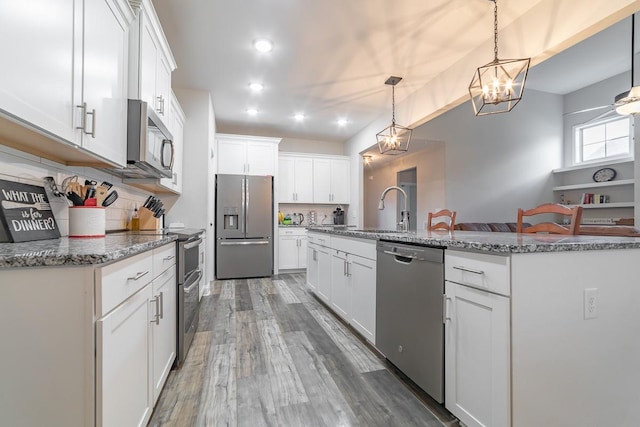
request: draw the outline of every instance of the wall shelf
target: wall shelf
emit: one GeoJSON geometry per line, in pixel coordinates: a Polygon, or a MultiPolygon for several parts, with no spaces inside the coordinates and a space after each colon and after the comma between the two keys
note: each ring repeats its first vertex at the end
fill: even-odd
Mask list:
{"type": "Polygon", "coordinates": [[[633,163],[635,159],[629,158],[622,158],[624,159],[611,160],[601,161],[603,162],[584,163],[572,166],[560,168],[552,170],[552,173],[559,173],[575,171],[585,169],[602,167],[625,163],[633,163]]]}
{"type": "Polygon", "coordinates": [[[582,184],[566,185],[559,186],[553,187],[553,191],[562,191],[583,189],[592,188],[612,187],[617,186],[633,185],[636,181],[633,179],[624,179],[622,180],[613,181],[598,183],[594,182],[582,184]]]}
{"type": "Polygon", "coordinates": [[[571,207],[577,206],[581,206],[585,209],[594,209],[617,208],[634,208],[634,202],[614,202],[610,203],[591,204],[573,205],[567,205],[571,207]]]}

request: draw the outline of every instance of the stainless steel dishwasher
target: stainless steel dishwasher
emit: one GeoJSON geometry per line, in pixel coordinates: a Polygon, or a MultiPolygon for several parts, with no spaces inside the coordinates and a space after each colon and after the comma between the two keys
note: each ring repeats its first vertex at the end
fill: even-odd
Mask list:
{"type": "Polygon", "coordinates": [[[440,403],[444,402],[444,352],[443,347],[444,339],[443,314],[444,274],[444,249],[380,241],[377,244],[376,346],[389,361],[405,374],[434,399],[440,403]]]}

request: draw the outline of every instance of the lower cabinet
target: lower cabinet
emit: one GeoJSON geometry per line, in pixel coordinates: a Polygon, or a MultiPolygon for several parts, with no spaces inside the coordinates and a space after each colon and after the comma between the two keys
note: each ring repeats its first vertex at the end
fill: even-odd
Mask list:
{"type": "Polygon", "coordinates": [[[316,235],[309,233],[309,240],[307,272],[307,283],[310,289],[336,313],[371,342],[375,344],[376,288],[376,262],[375,241],[363,239],[350,239],[335,237],[318,239],[316,235]]]}
{"type": "Polygon", "coordinates": [[[176,312],[177,308],[176,293],[176,275],[175,264],[152,281],[151,320],[152,358],[153,405],[155,405],[170,371],[176,356],[176,329],[177,321],[176,312]]]}
{"type": "Polygon", "coordinates": [[[468,427],[490,426],[495,427],[506,427],[511,425],[510,356],[510,297],[495,293],[497,289],[508,289],[508,267],[499,264],[506,258],[497,256],[459,253],[454,256],[445,255],[447,281],[445,286],[445,407],[468,427]],[[451,282],[454,277],[459,283],[451,282]]]}
{"type": "Polygon", "coordinates": [[[96,426],[144,426],[148,421],[175,359],[176,353],[176,326],[177,322],[175,242],[107,266],[97,270],[96,298],[99,302],[98,315],[107,312],[96,321],[96,426]],[[127,293],[127,289],[135,290],[133,294],[127,293]],[[115,299],[114,294],[120,295],[120,300],[115,299]]]}
{"type": "Polygon", "coordinates": [[[152,402],[149,385],[150,349],[150,306],[149,301],[152,297],[152,284],[147,284],[144,288],[132,296],[121,305],[96,322],[96,407],[97,411],[96,420],[98,426],[144,426],[149,419],[152,409],[152,402]]]}
{"type": "Polygon", "coordinates": [[[296,269],[302,269],[307,267],[307,244],[306,229],[302,228],[280,228],[279,232],[278,259],[278,267],[281,270],[296,269]]]}

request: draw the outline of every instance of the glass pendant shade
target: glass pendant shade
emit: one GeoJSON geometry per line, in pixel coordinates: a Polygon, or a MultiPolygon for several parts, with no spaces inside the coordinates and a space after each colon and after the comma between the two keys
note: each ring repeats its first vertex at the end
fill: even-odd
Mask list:
{"type": "Polygon", "coordinates": [[[511,111],[517,103],[521,100],[530,63],[530,58],[520,59],[495,60],[478,68],[469,87],[469,91],[473,104],[474,112],[477,116],[486,115],[511,111]]]}
{"type": "Polygon", "coordinates": [[[395,119],[395,85],[403,78],[399,77],[391,76],[385,82],[386,85],[392,85],[392,124],[376,134],[377,141],[379,148],[380,154],[394,155],[403,153],[408,151],[412,133],[412,129],[396,124],[395,119]]]}
{"type": "Polygon", "coordinates": [[[522,98],[530,62],[530,58],[499,60],[498,55],[498,21],[497,0],[488,0],[494,2],[494,60],[488,64],[478,67],[469,87],[469,92],[476,116],[487,115],[511,111],[522,98]]]}

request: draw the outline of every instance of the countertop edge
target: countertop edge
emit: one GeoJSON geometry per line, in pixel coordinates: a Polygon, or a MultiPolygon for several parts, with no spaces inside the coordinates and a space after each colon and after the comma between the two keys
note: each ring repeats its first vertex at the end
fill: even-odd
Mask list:
{"type": "Polygon", "coordinates": [[[483,252],[503,254],[537,253],[629,249],[640,249],[640,238],[632,237],[597,236],[577,236],[543,235],[489,232],[473,232],[457,231],[451,234],[435,234],[427,235],[429,232],[410,232],[406,233],[387,231],[381,232],[361,230],[337,229],[325,227],[309,227],[308,231],[337,235],[337,236],[389,241],[399,243],[410,243],[444,248],[461,249],[483,252]]]}
{"type": "MultiPolygon", "coordinates": [[[[177,236],[173,235],[167,236],[157,236],[157,239],[123,245],[119,248],[106,251],[104,253],[89,250],[85,253],[64,253],[55,249],[35,249],[31,252],[25,252],[13,254],[0,255],[0,270],[4,269],[36,267],[77,266],[103,265],[145,252],[160,247],[177,240],[177,236]]],[[[61,239],[69,239],[67,238],[61,238],[50,241],[54,244],[61,245],[61,239]]],[[[100,244],[96,239],[87,240],[83,239],[90,244],[93,243],[100,244]]]]}

